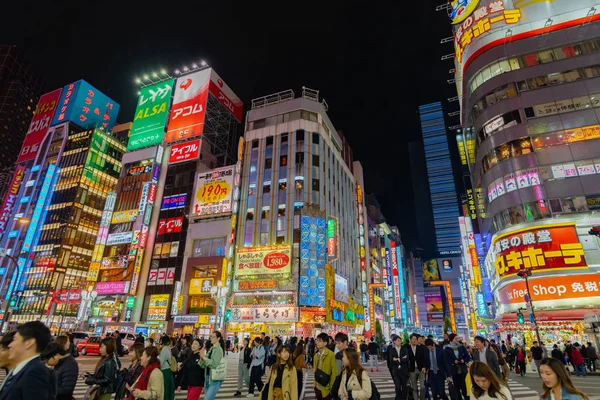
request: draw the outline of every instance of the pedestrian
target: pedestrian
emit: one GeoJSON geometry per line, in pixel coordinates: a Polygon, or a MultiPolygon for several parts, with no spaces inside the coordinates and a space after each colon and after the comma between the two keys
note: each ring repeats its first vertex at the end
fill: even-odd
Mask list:
{"type": "Polygon", "coordinates": [[[552,358],[545,358],[540,365],[541,371],[541,375],[543,383],[542,386],[543,393],[540,397],[541,400],[589,400],[588,396],[579,390],[575,388],[563,364],[559,362],[559,360],[552,358]]]}
{"type": "Polygon", "coordinates": [[[564,365],[565,363],[565,358],[563,352],[559,349],[557,344],[555,344],[553,345],[553,349],[551,352],[551,357],[560,360],[564,365]]]}
{"type": "Polygon", "coordinates": [[[575,343],[573,350],[572,348],[571,359],[572,363],[575,369],[576,376],[579,376],[580,374],[585,377],[586,373],[585,362],[582,355],[580,351],[580,347],[579,343],[575,343]]]}
{"type": "Polygon", "coordinates": [[[281,345],[281,341],[279,337],[275,336],[271,339],[271,340],[270,344],[268,348],[268,357],[266,362],[266,366],[270,366],[274,365],[277,359],[277,348],[281,345]]]}
{"type": "Polygon", "coordinates": [[[362,341],[359,347],[360,350],[361,362],[364,365],[366,365],[367,361],[368,346],[367,345],[365,342],[366,341],[362,341]]]}
{"type": "Polygon", "coordinates": [[[154,339],[149,337],[149,338],[146,339],[144,343],[144,347],[149,347],[154,346],[155,342],[154,339]]]}
{"type": "Polygon", "coordinates": [[[124,355],[124,351],[122,343],[122,338],[119,331],[117,329],[113,334],[113,336],[116,342],[116,355],[117,353],[118,357],[122,357],[124,355]]]}
{"type": "Polygon", "coordinates": [[[144,344],[144,337],[140,331],[137,336],[134,343],[137,343],[144,344]]]}
{"type": "Polygon", "coordinates": [[[292,337],[289,341],[288,346],[290,349],[293,355],[295,352],[298,341],[298,338],[296,337],[292,337]]]}
{"type": "Polygon", "coordinates": [[[7,332],[0,340],[0,368],[4,369],[5,373],[8,375],[10,371],[12,371],[16,366],[16,362],[12,360],[9,356],[9,346],[11,342],[12,342],[16,332],[7,332]]]}
{"type": "Polygon", "coordinates": [[[239,339],[237,335],[235,335],[234,338],[234,346],[233,351],[235,352],[239,351],[239,339]]]}
{"type": "Polygon", "coordinates": [[[251,353],[252,351],[250,347],[249,338],[244,338],[242,342],[242,346],[239,350],[238,363],[238,373],[237,390],[234,396],[241,396],[242,384],[245,383],[246,387],[249,387],[250,372],[251,358],[251,353]]]}
{"type": "Polygon", "coordinates": [[[80,356],[79,355],[76,344],[75,343],[75,337],[73,333],[69,333],[67,336],[69,340],[69,347],[66,351],[74,357],[72,358],[76,358],[80,356]]]}
{"type": "Polygon", "coordinates": [[[265,352],[265,356],[263,362],[262,370],[262,374],[261,376],[265,374],[266,368],[268,366],[270,351],[271,339],[269,336],[265,336],[262,340],[262,348],[263,346],[265,352]]]}
{"type": "Polygon", "coordinates": [[[527,364],[526,360],[526,356],[525,349],[519,345],[517,345],[516,350],[516,363],[518,371],[518,372],[521,376],[525,376],[526,372],[526,364],[527,364]]]}
{"type": "Polygon", "coordinates": [[[127,385],[132,386],[141,374],[144,368],[141,364],[141,357],[144,350],[144,346],[143,343],[134,343],[129,349],[128,358],[130,362],[130,366],[123,371],[124,379],[123,385],[116,390],[115,396],[115,400],[120,400],[125,398],[129,398],[133,395],[127,390],[127,385]]]}
{"type": "Polygon", "coordinates": [[[343,351],[343,362],[342,383],[340,387],[338,395],[341,400],[369,400],[372,395],[372,390],[371,381],[365,369],[360,364],[358,354],[354,348],[348,348],[343,351]]]}
{"type": "Polygon", "coordinates": [[[93,374],[86,373],[85,383],[89,386],[88,391],[90,394],[97,390],[98,396],[98,400],[110,400],[113,393],[115,393],[117,388],[114,388],[113,385],[119,369],[116,356],[116,344],[115,339],[111,337],[108,337],[101,340],[100,345],[100,351],[101,357],[97,363],[93,374]]]}
{"type": "Polygon", "coordinates": [[[279,346],[276,354],[277,358],[271,369],[269,378],[263,390],[268,390],[267,400],[298,400],[299,396],[298,391],[297,373],[292,360],[292,355],[288,346],[279,346]]]}
{"type": "Polygon", "coordinates": [[[408,364],[408,355],[403,356],[406,362],[404,364],[401,359],[402,349],[402,340],[400,336],[394,334],[392,337],[392,347],[388,351],[388,368],[392,376],[395,388],[395,400],[404,400],[407,398],[408,364]],[[402,368],[403,364],[406,365],[404,369],[402,368]]]}
{"type": "Polygon", "coordinates": [[[471,389],[471,393],[474,398],[478,400],[513,400],[512,394],[507,386],[503,383],[501,381],[495,372],[491,369],[489,365],[483,362],[474,361],[470,367],[470,375],[472,384],[471,389]]]}
{"type": "Polygon", "coordinates": [[[318,352],[314,357],[314,365],[315,375],[314,382],[315,392],[317,400],[331,400],[332,396],[331,391],[337,372],[334,353],[326,347],[330,337],[325,333],[320,333],[315,341],[318,352]]]}
{"type": "Polygon", "coordinates": [[[439,399],[448,400],[445,390],[445,383],[447,380],[451,380],[451,375],[447,368],[444,358],[444,351],[439,347],[437,347],[432,339],[426,339],[425,345],[428,350],[425,360],[425,365],[428,384],[431,389],[432,397],[434,399],[439,399]]]}
{"type": "Polygon", "coordinates": [[[174,374],[172,370],[172,364],[177,362],[172,353],[171,345],[174,344],[170,336],[165,335],[160,338],[159,354],[158,358],[160,362],[160,368],[163,374],[164,386],[163,392],[164,396],[164,400],[174,400],[175,392],[175,387],[174,374]]]}
{"type": "Polygon", "coordinates": [[[79,373],[79,368],[78,364],[72,355],[64,349],[64,346],[56,342],[48,345],[41,354],[41,359],[46,362],[46,365],[54,369],[54,374],[56,395],[55,400],[72,400],[79,373]]]}
{"type": "MultiPolygon", "coordinates": [[[[162,400],[166,399],[164,391],[165,389],[164,385],[165,383],[160,367],[161,363],[159,359],[159,351],[157,347],[152,346],[144,349],[140,358],[140,364],[143,368],[142,372],[132,385],[127,384],[127,390],[132,393],[128,400],[138,399],[157,400],[162,400]]],[[[170,339],[167,335],[160,339],[166,338],[170,339]]]]}
{"type": "Polygon", "coordinates": [[[209,338],[212,345],[207,355],[205,347],[200,351],[201,366],[206,368],[205,377],[205,400],[214,400],[225,379],[227,370],[226,364],[222,365],[220,360],[224,359],[225,347],[225,343],[222,336],[222,333],[218,331],[214,331],[209,338]]]}
{"type": "Polygon", "coordinates": [[[329,336],[328,335],[328,339],[326,347],[331,351],[334,352],[335,350],[335,343],[333,337],[329,336]]]}
{"type": "Polygon", "coordinates": [[[181,391],[182,387],[187,389],[187,395],[186,400],[199,400],[203,390],[205,381],[205,369],[199,365],[200,359],[200,352],[201,348],[199,339],[193,339],[190,347],[191,353],[183,362],[179,375],[179,381],[177,391],[181,391]]]}
{"type": "Polygon", "coordinates": [[[230,349],[231,344],[231,340],[228,338],[225,343],[225,350],[227,356],[230,349]]]}
{"type": "Polygon", "coordinates": [[[596,361],[598,358],[597,352],[595,347],[593,346],[591,342],[587,342],[587,347],[586,347],[588,362],[588,366],[590,370],[591,371],[595,372],[596,370],[596,361]]]}
{"type": "Polygon", "coordinates": [[[425,346],[418,345],[420,334],[413,333],[410,338],[410,342],[403,347],[401,356],[402,360],[407,354],[408,358],[408,366],[409,380],[413,395],[413,400],[425,400],[425,388],[424,384],[425,378],[425,365],[426,351],[425,346]]]}
{"type": "Polygon", "coordinates": [[[541,376],[540,374],[539,367],[544,356],[542,347],[539,345],[537,341],[534,341],[530,351],[539,376],[541,376]]]}
{"type": "Polygon", "coordinates": [[[250,371],[249,393],[247,397],[254,397],[254,386],[256,385],[260,393],[263,388],[262,378],[264,361],[266,353],[260,337],[256,337],[253,342],[252,349],[250,357],[251,358],[250,371]]]}
{"type": "Polygon", "coordinates": [[[293,354],[293,360],[296,370],[298,378],[297,377],[298,385],[298,395],[300,400],[304,397],[304,377],[308,367],[305,356],[304,351],[304,343],[301,339],[297,345],[294,353],[293,354]]]}
{"type": "Polygon", "coordinates": [[[474,350],[472,355],[474,361],[480,361],[485,363],[495,372],[498,379],[502,380],[502,372],[500,368],[498,357],[495,351],[491,349],[486,347],[486,339],[481,336],[477,336],[474,338],[474,342],[476,350],[474,350]]]}
{"type": "Polygon", "coordinates": [[[502,340],[501,343],[501,349],[502,353],[506,355],[508,351],[507,347],[504,340],[502,340]]]}
{"type": "Polygon", "coordinates": [[[378,357],[379,347],[375,341],[374,340],[370,340],[368,344],[369,361],[370,367],[370,372],[374,372],[373,369],[373,364],[375,364],[376,373],[377,372],[379,372],[378,363],[378,357]]]}
{"type": "Polygon", "coordinates": [[[343,366],[342,358],[343,356],[343,351],[349,347],[348,342],[349,339],[346,333],[338,332],[335,336],[334,340],[336,346],[335,359],[337,374],[337,376],[333,377],[334,381],[332,388],[332,396],[334,399],[338,399],[338,394],[341,382],[341,378],[343,366]]]}
{"type": "Polygon", "coordinates": [[[460,339],[456,334],[453,333],[449,335],[449,344],[444,350],[444,359],[447,370],[451,373],[453,383],[458,395],[458,400],[468,400],[470,395],[467,391],[466,386],[466,375],[468,371],[467,366],[471,359],[470,355],[465,347],[459,343],[460,339]]]}

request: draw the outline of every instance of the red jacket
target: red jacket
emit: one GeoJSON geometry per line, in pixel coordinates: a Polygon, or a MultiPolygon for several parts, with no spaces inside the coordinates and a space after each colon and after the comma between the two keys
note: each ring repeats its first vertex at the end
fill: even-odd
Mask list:
{"type": "Polygon", "coordinates": [[[574,365],[579,365],[584,364],[584,360],[579,350],[575,348],[572,350],[571,359],[574,365]]]}

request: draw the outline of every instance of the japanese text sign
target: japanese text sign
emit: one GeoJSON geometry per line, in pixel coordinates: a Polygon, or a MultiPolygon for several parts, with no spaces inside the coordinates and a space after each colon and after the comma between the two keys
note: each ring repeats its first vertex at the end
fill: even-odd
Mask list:
{"type": "MultiPolygon", "coordinates": [[[[534,277],[529,279],[529,284],[531,292],[531,299],[536,302],[541,301],[545,301],[594,297],[600,297],[600,274],[574,274],[576,275],[543,277],[539,278],[534,277]]],[[[508,284],[496,292],[498,296],[500,303],[507,305],[521,303],[526,303],[525,297],[527,294],[526,286],[523,280],[508,284]]]]}
{"type": "Polygon", "coordinates": [[[156,145],[162,142],[170,104],[174,79],[170,79],[141,89],[133,123],[127,148],[128,151],[156,145]]]}
{"type": "Polygon", "coordinates": [[[186,192],[181,194],[164,197],[162,203],[161,210],[176,209],[185,207],[185,205],[187,200],[187,196],[186,192]]]}
{"type": "Polygon", "coordinates": [[[291,248],[288,246],[283,247],[271,246],[270,247],[242,248],[238,249],[236,260],[236,267],[235,276],[241,276],[269,275],[278,274],[289,274],[291,271],[291,248]]]}
{"type": "Polygon", "coordinates": [[[270,321],[283,322],[294,322],[298,321],[298,307],[289,306],[287,307],[267,307],[245,308],[233,308],[232,310],[230,322],[266,322],[270,321]]]}
{"type": "Polygon", "coordinates": [[[128,290],[130,281],[119,281],[117,282],[97,282],[95,287],[95,291],[100,295],[117,294],[126,294],[128,290]]]}
{"type": "Polygon", "coordinates": [[[166,138],[166,142],[171,142],[178,141],[202,135],[207,103],[207,99],[209,91],[210,70],[209,68],[178,78],[175,90],[172,109],[169,120],[166,138]]]}
{"type": "Polygon", "coordinates": [[[175,217],[163,219],[159,220],[157,231],[157,235],[167,234],[177,232],[181,232],[183,224],[183,216],[178,216],[180,217],[175,217]]]}
{"type": "Polygon", "coordinates": [[[155,294],[150,296],[148,306],[147,321],[165,321],[167,316],[168,305],[170,296],[169,294],[155,294]]]}
{"type": "Polygon", "coordinates": [[[230,166],[221,168],[198,174],[198,181],[196,185],[196,190],[193,207],[193,214],[195,218],[203,218],[210,217],[221,214],[231,213],[232,209],[232,199],[235,171],[235,166],[230,166]]]}
{"type": "Polygon", "coordinates": [[[559,224],[538,226],[511,232],[499,236],[493,240],[493,249],[495,256],[495,268],[500,279],[513,275],[523,268],[527,268],[533,271],[551,269],[560,269],[587,268],[582,245],[578,239],[574,223],[559,224]]]}
{"type": "Polygon", "coordinates": [[[25,168],[22,166],[17,166],[12,178],[9,188],[0,211],[0,236],[2,235],[7,227],[15,202],[24,176],[25,168]]]}
{"type": "Polygon", "coordinates": [[[232,115],[236,118],[238,122],[242,122],[243,104],[241,100],[237,96],[215,71],[211,69],[210,86],[210,92],[232,115]]]}
{"type": "Polygon", "coordinates": [[[54,114],[57,108],[62,89],[58,89],[42,95],[39,101],[22,146],[16,163],[20,163],[35,158],[42,142],[46,136],[54,114]]]}
{"type": "Polygon", "coordinates": [[[277,281],[273,280],[263,280],[259,281],[238,281],[238,290],[256,290],[273,289],[277,289],[277,281]]]}
{"type": "Polygon", "coordinates": [[[112,128],[115,124],[120,106],[120,105],[84,80],[80,80],[64,86],[52,124],[53,125],[69,121],[86,129],[97,127],[107,130],[112,128]]]}
{"type": "Polygon", "coordinates": [[[200,150],[201,140],[199,139],[197,140],[189,141],[184,143],[173,145],[170,150],[169,160],[169,164],[172,164],[192,160],[197,159],[199,155],[200,150]]]}

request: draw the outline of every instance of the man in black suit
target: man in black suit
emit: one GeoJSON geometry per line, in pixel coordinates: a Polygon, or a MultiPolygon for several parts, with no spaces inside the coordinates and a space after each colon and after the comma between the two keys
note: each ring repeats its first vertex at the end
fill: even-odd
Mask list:
{"type": "MultiPolygon", "coordinates": [[[[392,340],[393,342],[388,351],[388,366],[394,382],[396,394],[395,395],[395,400],[407,400],[407,384],[408,376],[404,375],[405,371],[402,368],[402,340],[398,335],[393,335],[392,340]]],[[[406,363],[408,362],[408,355],[404,355],[406,363]]]]}
{"type": "Polygon", "coordinates": [[[16,363],[16,367],[9,373],[2,383],[0,390],[0,400],[18,400],[49,399],[51,391],[50,373],[40,358],[40,353],[52,340],[49,329],[42,323],[38,321],[34,321],[23,324],[19,326],[13,340],[9,346],[9,357],[16,363]]]}
{"type": "Polygon", "coordinates": [[[404,356],[408,356],[408,364],[407,369],[413,393],[413,400],[425,400],[425,390],[424,383],[426,368],[425,370],[426,347],[418,344],[420,334],[413,333],[410,338],[410,343],[405,345],[402,350],[402,360],[404,356]]]}
{"type": "Polygon", "coordinates": [[[437,347],[432,339],[426,339],[425,344],[427,350],[425,362],[427,371],[428,384],[431,389],[432,399],[439,399],[448,400],[445,390],[445,381],[452,376],[451,375],[447,368],[444,358],[444,351],[438,345],[437,347]]]}

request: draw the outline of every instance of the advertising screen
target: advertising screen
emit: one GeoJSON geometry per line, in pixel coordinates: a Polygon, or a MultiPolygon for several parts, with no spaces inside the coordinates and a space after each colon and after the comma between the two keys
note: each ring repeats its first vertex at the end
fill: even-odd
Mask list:
{"type": "Polygon", "coordinates": [[[438,264],[436,259],[430,259],[432,260],[425,261],[423,264],[423,280],[426,281],[440,280],[440,277],[438,264]]]}
{"type": "Polygon", "coordinates": [[[173,100],[173,104],[168,125],[166,137],[166,142],[171,142],[178,141],[202,135],[205,116],[207,99],[209,91],[210,70],[209,68],[178,78],[176,84],[173,100]]]}
{"type": "Polygon", "coordinates": [[[230,321],[235,322],[294,322],[298,321],[298,307],[290,306],[284,307],[263,307],[241,308],[232,308],[231,311],[232,311],[230,321]]]}
{"type": "Polygon", "coordinates": [[[427,313],[427,318],[429,322],[443,322],[444,312],[442,301],[442,296],[439,294],[425,294],[424,296],[425,300],[425,304],[427,313]]]}
{"type": "Polygon", "coordinates": [[[178,144],[173,145],[170,149],[169,158],[169,164],[172,164],[187,161],[193,160],[198,158],[200,150],[201,140],[200,139],[196,140],[190,141],[184,143],[178,144]]]}
{"type": "Polygon", "coordinates": [[[100,295],[119,294],[126,294],[128,290],[129,286],[129,281],[122,281],[118,282],[97,282],[95,287],[95,291],[100,295]]]}
{"type": "Polygon", "coordinates": [[[34,210],[23,244],[23,250],[30,250],[35,235],[36,235],[38,226],[43,222],[42,215],[45,209],[46,200],[51,196],[53,188],[51,187],[56,173],[60,170],[53,164],[49,164],[34,210]]]}
{"type": "Polygon", "coordinates": [[[7,187],[9,188],[3,203],[2,205],[2,209],[0,209],[0,236],[3,234],[7,226],[22,182],[24,177],[25,169],[24,167],[19,165],[16,169],[9,186],[7,187]]]}
{"type": "Polygon", "coordinates": [[[155,294],[150,296],[148,307],[147,320],[150,321],[165,321],[167,316],[168,305],[170,296],[169,294],[155,294]]]}
{"type": "Polygon", "coordinates": [[[69,121],[86,129],[103,127],[101,128],[108,130],[113,128],[117,118],[120,105],[84,80],[80,80],[64,86],[52,124],[53,125],[69,121]]]}
{"type": "MultiPolygon", "coordinates": [[[[579,274],[575,275],[543,277],[539,278],[533,277],[529,279],[529,284],[531,292],[531,299],[536,302],[543,301],[561,300],[578,299],[592,297],[600,297],[600,274],[579,274]]],[[[518,281],[506,285],[501,290],[495,291],[501,304],[507,305],[525,303],[525,297],[527,293],[525,281],[518,281]]],[[[592,303],[597,305],[597,300],[592,303]]]]}
{"type": "Polygon", "coordinates": [[[132,210],[117,211],[113,213],[111,221],[112,224],[131,222],[136,220],[138,215],[138,209],[130,209],[132,210]]]}
{"type": "Polygon", "coordinates": [[[210,92],[223,106],[225,106],[238,121],[242,123],[243,103],[237,96],[215,71],[211,69],[210,92]]]}
{"type": "Polygon", "coordinates": [[[348,283],[347,279],[339,275],[335,274],[335,289],[334,296],[335,300],[346,303],[348,303],[348,283]]]}
{"type": "Polygon", "coordinates": [[[170,79],[153,85],[145,87],[140,90],[140,94],[130,134],[127,150],[130,151],[159,144],[162,142],[168,115],[174,79],[170,79]]]}
{"type": "Polygon", "coordinates": [[[46,136],[59,101],[62,89],[58,89],[41,96],[37,106],[25,138],[18,158],[16,162],[19,163],[29,160],[34,159],[37,154],[40,145],[46,136]]]}
{"type": "Polygon", "coordinates": [[[187,196],[186,192],[181,194],[174,195],[163,197],[162,203],[161,210],[176,209],[185,207],[187,200],[187,196]]]}
{"type": "Polygon", "coordinates": [[[496,237],[492,240],[492,249],[494,257],[494,263],[497,276],[501,279],[514,275],[523,268],[527,268],[533,271],[556,269],[587,269],[583,247],[578,238],[574,222],[568,223],[533,226],[503,234],[496,237]]]}
{"type": "Polygon", "coordinates": [[[291,273],[291,248],[288,246],[283,247],[271,246],[269,247],[251,247],[238,249],[235,264],[235,273],[236,277],[244,277],[260,275],[287,274],[291,273]]]}
{"type": "Polygon", "coordinates": [[[196,192],[194,197],[193,214],[195,218],[205,218],[232,212],[232,199],[235,171],[235,166],[229,166],[209,171],[205,173],[199,173],[196,188],[196,192]]]}

